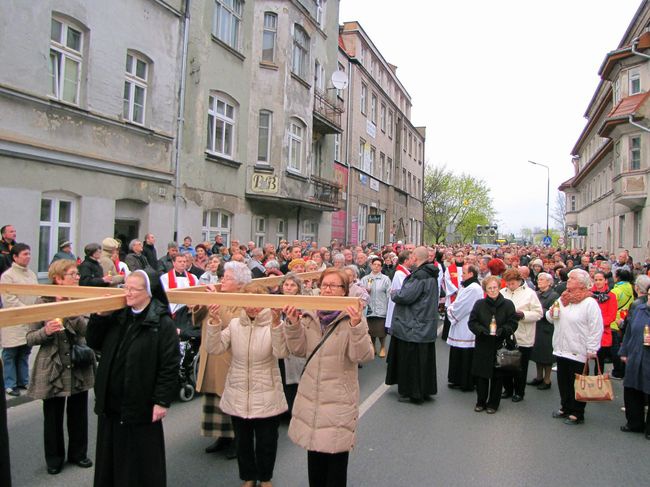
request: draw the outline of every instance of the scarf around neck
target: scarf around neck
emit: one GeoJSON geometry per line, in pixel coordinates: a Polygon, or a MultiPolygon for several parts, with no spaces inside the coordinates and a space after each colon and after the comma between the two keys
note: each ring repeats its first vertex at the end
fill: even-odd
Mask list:
{"type": "Polygon", "coordinates": [[[570,304],[577,304],[581,302],[585,299],[589,297],[593,297],[592,293],[586,289],[580,289],[571,291],[567,288],[562,294],[560,298],[561,301],[564,306],[568,306],[570,304]]]}
{"type": "Polygon", "coordinates": [[[320,310],[316,313],[319,319],[322,333],[340,314],[342,312],[337,310],[332,311],[320,310]]]}

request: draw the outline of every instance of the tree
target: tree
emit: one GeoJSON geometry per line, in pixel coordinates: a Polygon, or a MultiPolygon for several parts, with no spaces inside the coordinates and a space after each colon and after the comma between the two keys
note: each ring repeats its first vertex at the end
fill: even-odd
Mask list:
{"type": "Polygon", "coordinates": [[[555,200],[553,209],[551,213],[550,217],[556,225],[555,228],[559,230],[562,235],[566,238],[566,197],[563,192],[558,191],[555,200]]]}
{"type": "Polygon", "coordinates": [[[444,241],[450,228],[454,228],[465,242],[471,240],[477,224],[486,224],[490,222],[495,214],[489,193],[489,189],[483,181],[465,174],[458,176],[451,171],[443,167],[427,167],[425,177],[423,194],[425,218],[425,239],[439,243],[444,241]]]}

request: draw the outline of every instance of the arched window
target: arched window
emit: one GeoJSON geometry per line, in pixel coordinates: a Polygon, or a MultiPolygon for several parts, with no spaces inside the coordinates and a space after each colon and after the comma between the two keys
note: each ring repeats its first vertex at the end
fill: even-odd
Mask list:
{"type": "Polygon", "coordinates": [[[237,105],[234,99],[223,93],[217,93],[209,95],[208,114],[207,141],[207,151],[230,159],[234,159],[235,151],[235,134],[237,115],[237,105]]]}
{"type": "Polygon", "coordinates": [[[80,25],[59,16],[54,16],[51,20],[51,34],[49,64],[49,70],[51,81],[50,95],[56,99],[79,106],[83,54],[84,32],[80,25]]]}
{"type": "Polygon", "coordinates": [[[293,42],[292,61],[292,72],[296,75],[305,80],[307,79],[309,61],[310,43],[310,39],[305,30],[299,24],[294,24],[293,42]]]}
{"type": "Polygon", "coordinates": [[[262,45],[262,60],[268,62],[273,63],[275,60],[275,49],[277,30],[277,14],[270,12],[264,12],[264,19],[263,40],[262,45]]]}
{"type": "Polygon", "coordinates": [[[145,124],[145,116],[147,93],[150,80],[151,61],[143,55],[137,52],[129,50],[126,55],[125,78],[123,98],[123,118],[130,122],[141,125],[145,124]]]}

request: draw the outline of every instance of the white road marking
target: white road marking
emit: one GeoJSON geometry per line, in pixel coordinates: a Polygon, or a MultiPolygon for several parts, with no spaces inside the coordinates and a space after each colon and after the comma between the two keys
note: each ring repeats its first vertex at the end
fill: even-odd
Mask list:
{"type": "Polygon", "coordinates": [[[390,389],[390,385],[382,384],[360,405],[359,412],[359,418],[363,417],[363,416],[381,397],[384,394],[390,389]]]}

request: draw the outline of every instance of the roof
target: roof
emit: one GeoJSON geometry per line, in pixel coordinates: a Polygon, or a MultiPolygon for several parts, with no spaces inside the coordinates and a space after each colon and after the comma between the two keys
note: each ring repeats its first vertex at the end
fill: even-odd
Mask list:
{"type": "MultiPolygon", "coordinates": [[[[599,75],[604,79],[608,79],[608,78],[618,61],[634,55],[631,48],[631,44],[630,44],[610,52],[606,56],[599,70],[599,75]]],[[[644,50],[650,48],[650,32],[646,32],[638,37],[638,43],[636,47],[637,50],[644,50]]]]}
{"type": "Polygon", "coordinates": [[[633,95],[622,99],[606,117],[603,124],[600,128],[598,133],[602,137],[608,137],[615,126],[623,123],[627,123],[629,116],[634,116],[637,112],[644,104],[650,95],[650,92],[646,92],[633,95]]]}
{"type": "Polygon", "coordinates": [[[563,191],[571,187],[574,180],[574,177],[571,178],[563,182],[558,188],[559,191],[563,191]]]}

